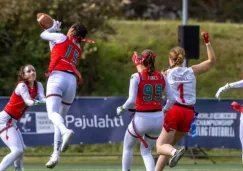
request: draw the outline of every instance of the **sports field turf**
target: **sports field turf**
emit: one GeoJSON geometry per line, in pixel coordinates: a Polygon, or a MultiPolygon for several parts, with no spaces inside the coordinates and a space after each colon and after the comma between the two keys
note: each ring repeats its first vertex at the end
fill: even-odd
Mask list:
{"type": "MultiPolygon", "coordinates": [[[[192,164],[179,164],[179,165],[173,168],[166,167],[165,171],[242,171],[243,169],[243,165],[239,164],[196,164],[198,165],[192,164]]],[[[51,170],[55,171],[120,171],[122,167],[118,164],[60,164],[54,169],[51,170]]],[[[43,164],[25,164],[25,171],[47,171],[51,169],[49,169],[45,168],[43,164]]],[[[145,171],[144,165],[140,164],[138,165],[133,165],[132,171],[145,171]]],[[[6,171],[13,171],[13,168],[11,168],[6,171]]]]}

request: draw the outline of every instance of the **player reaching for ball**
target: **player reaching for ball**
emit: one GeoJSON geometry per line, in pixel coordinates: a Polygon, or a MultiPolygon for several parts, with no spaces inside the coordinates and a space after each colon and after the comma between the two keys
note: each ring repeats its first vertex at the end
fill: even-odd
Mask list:
{"type": "Polygon", "coordinates": [[[67,128],[64,122],[64,119],[75,97],[76,91],[77,81],[79,85],[83,81],[80,72],[75,68],[81,56],[82,50],[80,46],[80,43],[85,37],[88,32],[86,28],[83,24],[77,23],[73,24],[69,29],[67,35],[60,33],[55,32],[60,30],[61,22],[53,20],[53,25],[51,28],[47,29],[41,33],[40,37],[45,40],[48,40],[51,52],[50,62],[47,75],[48,79],[46,93],[46,106],[48,114],[49,119],[53,122],[54,126],[54,150],[49,161],[45,164],[47,168],[54,168],[58,162],[60,158],[60,152],[65,152],[68,148],[69,143],[74,134],[73,130],[67,128]]]}

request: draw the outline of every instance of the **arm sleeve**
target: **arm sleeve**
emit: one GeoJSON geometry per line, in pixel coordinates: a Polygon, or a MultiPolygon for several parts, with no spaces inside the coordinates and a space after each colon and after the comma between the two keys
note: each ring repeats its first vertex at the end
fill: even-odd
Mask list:
{"type": "Polygon", "coordinates": [[[241,80],[236,82],[230,83],[229,82],[229,86],[232,88],[243,88],[243,80],[241,80]]]}
{"type": "Polygon", "coordinates": [[[42,83],[38,82],[38,86],[37,84],[38,88],[38,92],[37,97],[39,101],[45,103],[46,102],[46,98],[44,94],[44,89],[42,83]]]}
{"type": "Polygon", "coordinates": [[[164,109],[168,111],[174,104],[176,100],[176,99],[171,88],[169,83],[168,82],[167,78],[165,76],[164,79],[166,84],[164,90],[165,95],[167,100],[164,109]]]}
{"type": "Polygon", "coordinates": [[[46,30],[42,32],[40,36],[42,39],[47,40],[53,43],[61,43],[65,41],[66,40],[66,36],[64,34],[60,33],[54,33],[50,32],[47,30],[46,30]]]}
{"type": "Polygon", "coordinates": [[[129,96],[127,100],[123,105],[123,109],[127,110],[128,109],[131,107],[134,108],[135,103],[137,95],[138,87],[138,83],[139,85],[140,79],[138,73],[136,73],[132,75],[130,81],[129,92],[129,96]]]}
{"type": "Polygon", "coordinates": [[[30,96],[29,91],[28,93],[28,89],[25,83],[19,83],[16,88],[15,91],[16,94],[20,96],[21,96],[21,97],[24,101],[27,106],[32,106],[34,105],[34,101],[30,96]]]}

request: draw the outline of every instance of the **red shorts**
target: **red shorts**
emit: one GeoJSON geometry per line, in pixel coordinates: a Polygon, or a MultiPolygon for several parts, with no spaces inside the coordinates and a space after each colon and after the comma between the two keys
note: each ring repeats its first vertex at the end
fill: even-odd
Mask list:
{"type": "Polygon", "coordinates": [[[174,105],[166,114],[164,118],[164,125],[163,125],[166,131],[168,132],[171,130],[169,129],[174,129],[180,132],[188,132],[190,131],[190,127],[191,123],[194,118],[194,109],[192,109],[180,106],[174,105]]]}

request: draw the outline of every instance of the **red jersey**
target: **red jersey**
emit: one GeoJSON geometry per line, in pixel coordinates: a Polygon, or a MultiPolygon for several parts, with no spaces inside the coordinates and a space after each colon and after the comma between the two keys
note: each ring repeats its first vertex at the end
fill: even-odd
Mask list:
{"type": "Polygon", "coordinates": [[[142,71],[144,72],[139,72],[140,82],[138,86],[138,89],[136,101],[136,111],[153,111],[162,110],[162,92],[165,86],[165,81],[163,76],[159,71],[155,71],[152,76],[149,76],[146,71],[142,71]]]}
{"type": "MultiPolygon", "coordinates": [[[[23,116],[25,112],[29,107],[30,106],[27,106],[21,96],[16,94],[15,91],[14,91],[11,96],[9,101],[5,107],[4,110],[5,111],[15,119],[18,120],[23,116]]],[[[33,89],[31,89],[29,85],[26,84],[29,93],[31,98],[34,99],[36,98],[38,91],[37,84],[35,84],[33,89]]],[[[21,82],[23,82],[22,80],[21,82]]]]}
{"type": "Polygon", "coordinates": [[[74,73],[78,76],[79,80],[81,79],[81,75],[79,71],[76,68],[77,63],[81,56],[82,50],[81,52],[81,48],[74,43],[74,39],[72,36],[71,38],[67,37],[65,41],[61,43],[55,44],[53,48],[52,49],[50,60],[50,63],[48,68],[48,72],[50,73],[54,70],[63,71],[70,71],[74,73]]]}

